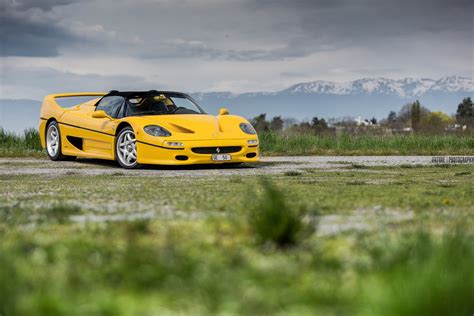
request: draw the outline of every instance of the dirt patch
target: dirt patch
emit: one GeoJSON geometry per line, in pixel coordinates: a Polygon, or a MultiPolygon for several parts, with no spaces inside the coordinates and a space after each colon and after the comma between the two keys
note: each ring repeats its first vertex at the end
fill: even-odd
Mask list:
{"type": "Polygon", "coordinates": [[[0,176],[17,175],[38,175],[51,177],[69,175],[88,176],[103,175],[126,176],[193,177],[234,176],[232,175],[247,176],[273,174],[286,174],[298,172],[302,172],[306,169],[312,169],[339,170],[347,168],[347,163],[361,168],[373,166],[387,166],[426,165],[431,164],[431,157],[425,156],[366,156],[332,157],[328,156],[320,157],[310,156],[312,157],[267,157],[262,159],[262,163],[228,167],[224,165],[211,165],[176,167],[162,166],[147,166],[143,169],[133,170],[120,169],[115,163],[107,161],[81,159],[76,161],[54,162],[45,159],[5,158],[0,158],[0,176]],[[336,163],[341,161],[345,163],[336,163]]]}

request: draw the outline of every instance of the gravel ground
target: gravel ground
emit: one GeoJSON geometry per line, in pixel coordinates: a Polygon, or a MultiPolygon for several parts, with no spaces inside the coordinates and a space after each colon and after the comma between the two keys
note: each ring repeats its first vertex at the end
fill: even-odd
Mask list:
{"type": "Polygon", "coordinates": [[[136,170],[126,170],[119,167],[114,162],[82,159],[77,161],[63,162],[54,162],[44,159],[16,158],[0,158],[0,175],[46,175],[50,176],[67,175],[97,175],[118,174],[138,176],[184,177],[197,177],[216,176],[278,174],[292,171],[296,172],[306,169],[339,170],[344,170],[348,165],[383,166],[412,165],[427,165],[432,164],[432,156],[320,156],[290,157],[271,157],[263,158],[261,163],[227,167],[223,165],[173,167],[159,166],[149,166],[136,170]]]}

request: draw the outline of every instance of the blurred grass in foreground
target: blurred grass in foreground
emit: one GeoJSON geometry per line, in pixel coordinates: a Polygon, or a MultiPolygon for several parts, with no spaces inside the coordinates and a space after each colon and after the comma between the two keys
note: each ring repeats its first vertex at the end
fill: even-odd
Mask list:
{"type": "MultiPolygon", "coordinates": [[[[263,155],[474,155],[474,136],[470,135],[461,136],[449,135],[408,135],[374,136],[369,135],[353,136],[348,135],[330,136],[319,136],[312,134],[283,132],[279,133],[271,132],[264,132],[259,134],[260,148],[263,155]]],[[[0,157],[47,157],[41,149],[38,130],[33,129],[26,130],[20,135],[4,131],[0,126],[0,157]]]]}
{"type": "Polygon", "coordinates": [[[337,251],[338,240],[322,239],[306,242],[304,246],[284,251],[266,250],[253,246],[245,236],[236,237],[243,232],[224,225],[213,225],[206,232],[189,226],[161,225],[144,221],[101,225],[93,225],[55,240],[48,238],[46,231],[9,235],[0,247],[0,312],[4,315],[97,315],[184,314],[194,315],[225,314],[253,315],[262,314],[312,315],[316,314],[401,315],[470,315],[474,307],[472,296],[474,285],[472,238],[463,232],[448,233],[440,237],[420,232],[413,234],[392,234],[391,249],[381,255],[376,252],[385,245],[372,236],[368,246],[357,240],[345,252],[337,251]]]}
{"type": "Polygon", "coordinates": [[[385,245],[378,244],[369,248],[373,262],[372,270],[363,283],[359,302],[361,309],[360,315],[469,315],[474,309],[474,271],[472,267],[474,263],[474,237],[459,229],[448,233],[439,238],[422,231],[414,234],[402,236],[395,240],[388,240],[385,245]]]}
{"type": "Polygon", "coordinates": [[[259,243],[270,245],[271,244],[281,248],[289,247],[298,244],[303,237],[305,232],[310,232],[311,230],[309,223],[305,223],[304,218],[304,212],[294,206],[290,207],[281,192],[268,180],[262,180],[263,192],[259,198],[255,199],[256,205],[249,211],[248,218],[248,222],[252,231],[256,236],[259,243]]]}
{"type": "MultiPolygon", "coordinates": [[[[375,167],[348,164],[337,170],[303,169],[299,172],[267,175],[263,186],[260,177],[246,175],[193,177],[140,176],[128,173],[95,176],[78,174],[0,175],[0,315],[334,315],[468,315],[473,310],[474,214],[473,165],[446,165],[375,167]],[[151,213],[153,217],[136,217],[151,213]]],[[[13,160],[0,162],[12,168],[24,166],[27,162],[13,160]]],[[[83,169],[92,166],[84,162],[83,169]]]]}

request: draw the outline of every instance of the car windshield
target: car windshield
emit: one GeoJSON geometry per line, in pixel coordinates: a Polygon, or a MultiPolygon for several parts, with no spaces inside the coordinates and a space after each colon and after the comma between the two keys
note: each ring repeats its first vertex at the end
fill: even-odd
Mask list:
{"type": "Polygon", "coordinates": [[[205,111],[190,98],[184,95],[178,94],[157,94],[159,95],[147,96],[131,96],[127,98],[127,107],[126,116],[155,115],[184,114],[205,114],[205,111]]]}

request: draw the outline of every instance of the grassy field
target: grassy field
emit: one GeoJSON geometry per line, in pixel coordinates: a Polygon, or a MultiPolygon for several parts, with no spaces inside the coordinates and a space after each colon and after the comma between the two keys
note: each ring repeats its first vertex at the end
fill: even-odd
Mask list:
{"type": "Polygon", "coordinates": [[[0,315],[145,315],[182,314],[203,315],[216,314],[273,315],[470,315],[474,310],[474,228],[474,168],[470,165],[375,167],[348,165],[338,170],[309,169],[264,177],[242,176],[177,178],[127,176],[119,173],[105,176],[83,176],[79,174],[31,176],[0,176],[0,315]]]}
{"type": "Polygon", "coordinates": [[[372,136],[366,135],[356,136],[342,135],[334,137],[322,137],[309,134],[264,133],[259,135],[262,152],[268,155],[474,155],[474,136],[470,135],[463,136],[445,135],[404,135],[382,136],[372,136]]]}
{"type": "Polygon", "coordinates": [[[24,131],[23,134],[19,135],[13,133],[7,132],[0,127],[0,157],[46,157],[45,153],[41,151],[41,147],[39,135],[38,131],[34,129],[29,129],[24,131]]]}
{"type": "MultiPolygon", "coordinates": [[[[269,132],[259,134],[261,150],[264,155],[383,155],[474,155],[474,136],[470,135],[462,136],[426,136],[420,135],[398,136],[356,136],[342,135],[334,137],[322,137],[309,134],[274,133],[269,132]]],[[[41,151],[38,132],[33,129],[26,130],[23,135],[17,135],[5,132],[0,127],[0,157],[46,157],[45,153],[41,151]]]]}

